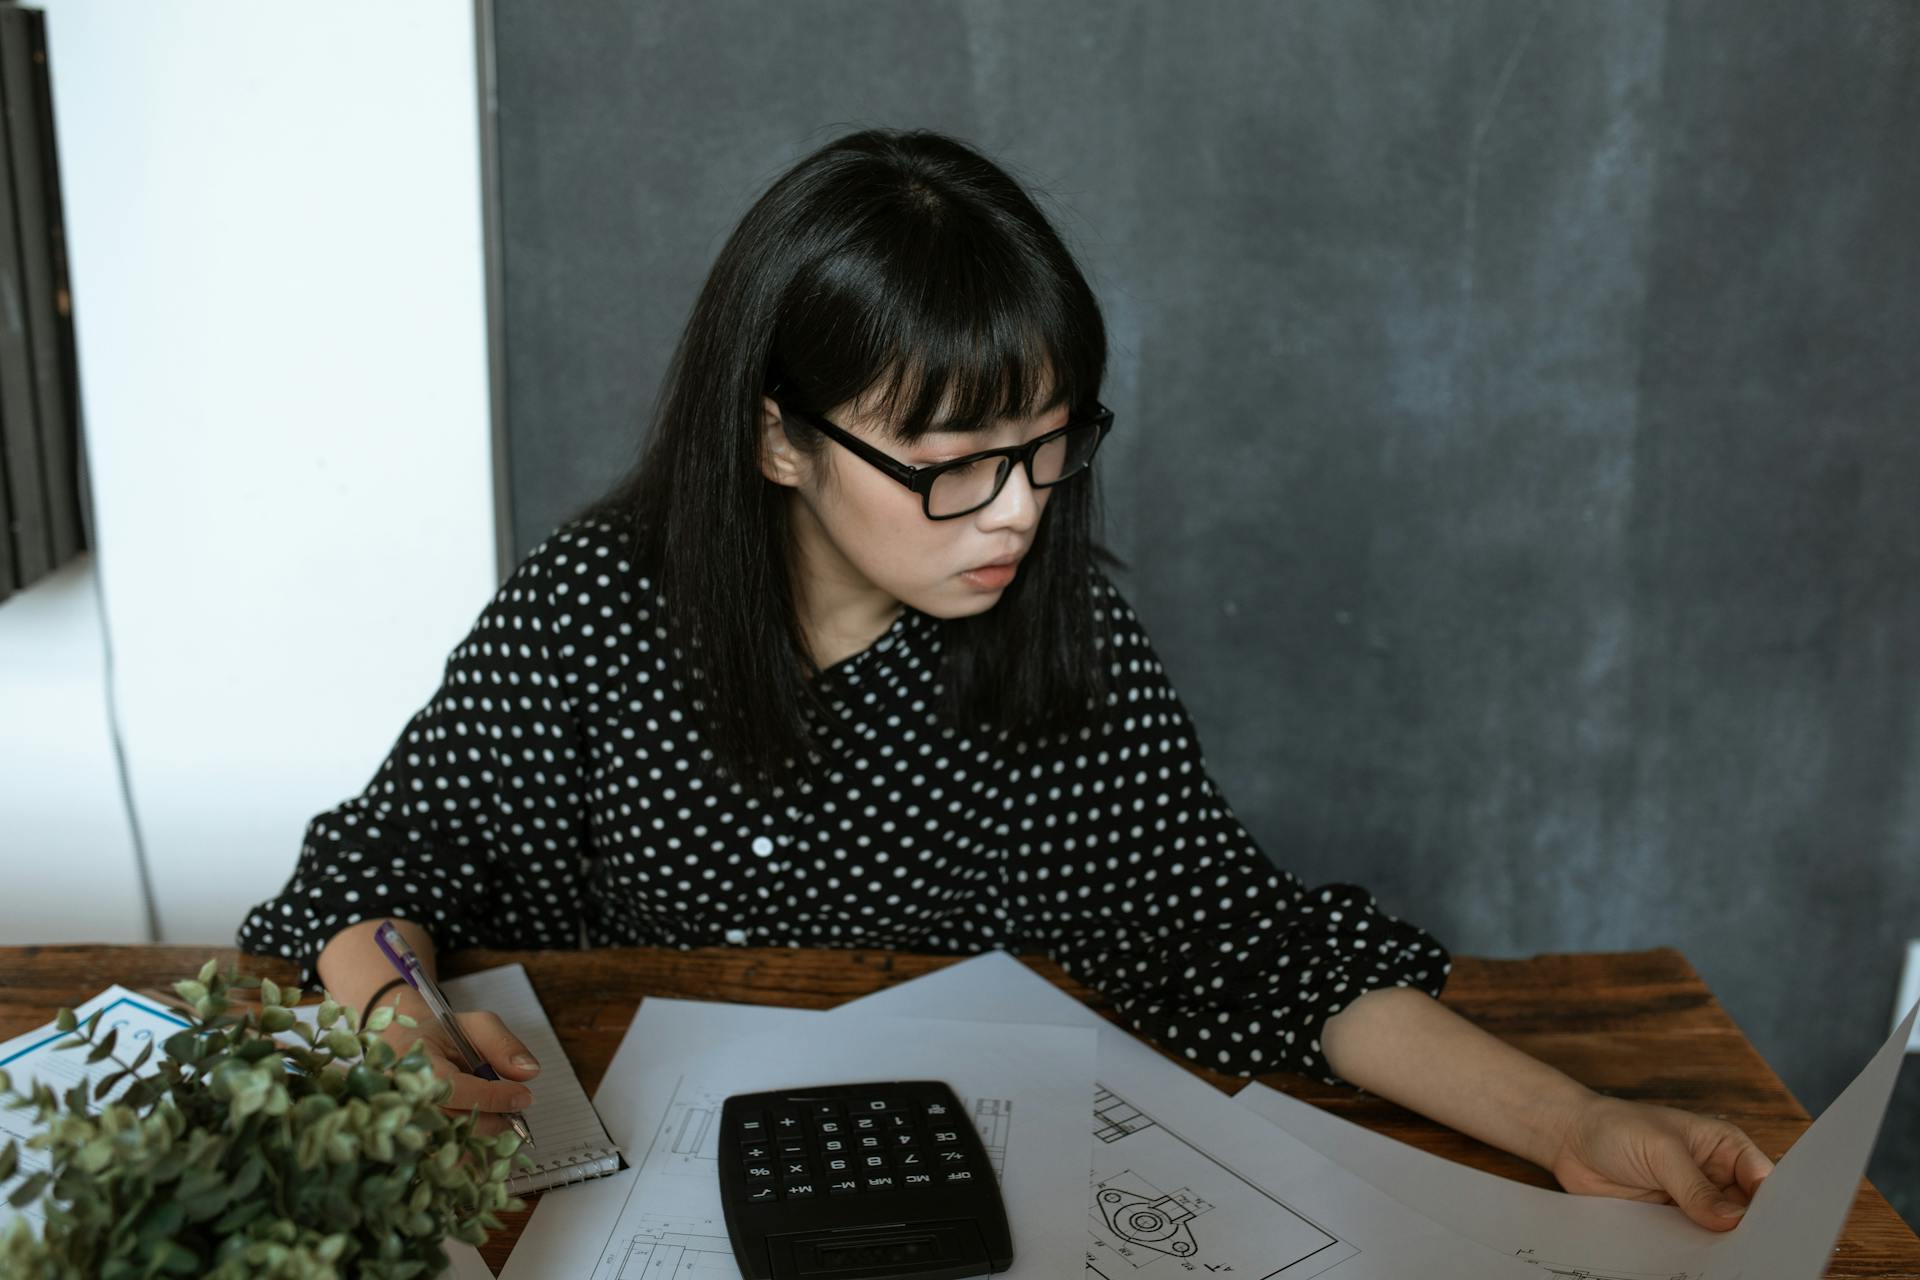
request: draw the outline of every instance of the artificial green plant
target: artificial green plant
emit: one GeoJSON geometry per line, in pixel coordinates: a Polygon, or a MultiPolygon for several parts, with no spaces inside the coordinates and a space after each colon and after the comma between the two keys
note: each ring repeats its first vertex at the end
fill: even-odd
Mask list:
{"type": "MultiPolygon", "coordinates": [[[[452,1117],[439,1106],[450,1090],[416,1043],[403,1057],[380,1035],[397,1017],[390,1006],[362,1015],[329,999],[318,1007],[317,1029],[295,1019],[291,1009],[302,997],[267,980],[222,975],[210,959],[194,978],[173,987],[190,1007],[189,1025],[166,1039],[155,1064],[150,1041],[131,1062],[115,1057],[117,1030],[98,1035],[99,1013],[82,1022],[63,1008],[56,1026],[73,1037],[57,1046],[118,1067],[91,1086],[84,1080],[60,1096],[41,1082],[20,1094],[0,1071],[0,1104],[35,1111],[38,1131],[25,1144],[44,1166],[21,1180],[7,1199],[16,1210],[40,1200],[45,1229],[17,1217],[0,1236],[0,1276],[55,1280],[127,1280],[185,1275],[220,1280],[400,1280],[437,1275],[445,1266],[444,1238],[479,1245],[500,1223],[494,1212],[523,1208],[504,1185],[514,1164],[530,1164],[515,1135],[478,1136],[474,1114],[452,1117]],[[234,1012],[227,992],[258,987],[259,1006],[234,1012]]],[[[20,1143],[0,1150],[0,1185],[19,1173],[20,1143]]]]}

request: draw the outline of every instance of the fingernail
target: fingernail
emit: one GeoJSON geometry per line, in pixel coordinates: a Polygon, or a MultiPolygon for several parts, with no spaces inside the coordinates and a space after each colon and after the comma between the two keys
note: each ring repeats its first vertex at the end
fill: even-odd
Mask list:
{"type": "Polygon", "coordinates": [[[1714,1210],[1717,1215],[1722,1217],[1737,1218],[1745,1214],[1746,1208],[1730,1201],[1723,1200],[1715,1204],[1714,1210]]]}
{"type": "Polygon", "coordinates": [[[519,1090],[512,1095],[509,1102],[510,1110],[522,1110],[530,1106],[533,1100],[531,1093],[525,1090],[519,1090]]]}
{"type": "Polygon", "coordinates": [[[528,1054],[523,1053],[513,1055],[510,1060],[512,1065],[523,1070],[538,1070],[540,1065],[537,1060],[528,1054]]]}

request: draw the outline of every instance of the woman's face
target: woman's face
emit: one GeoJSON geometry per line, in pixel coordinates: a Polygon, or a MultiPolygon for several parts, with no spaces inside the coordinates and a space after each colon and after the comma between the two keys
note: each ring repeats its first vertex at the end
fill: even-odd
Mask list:
{"type": "MultiPolygon", "coordinates": [[[[793,489],[796,559],[813,599],[885,596],[936,617],[949,618],[981,613],[994,605],[1020,570],[1019,562],[1031,546],[1051,490],[1031,488],[1024,467],[1014,467],[997,497],[985,507],[956,519],[930,520],[923,512],[921,496],[835,442],[827,441],[823,450],[809,457],[787,441],[774,401],[763,399],[762,468],[768,479],[793,489]]],[[[902,463],[922,467],[986,449],[1021,444],[1066,423],[1069,409],[1063,405],[1026,419],[1004,419],[971,434],[931,431],[909,446],[891,438],[863,401],[853,401],[822,415],[902,463]]]]}

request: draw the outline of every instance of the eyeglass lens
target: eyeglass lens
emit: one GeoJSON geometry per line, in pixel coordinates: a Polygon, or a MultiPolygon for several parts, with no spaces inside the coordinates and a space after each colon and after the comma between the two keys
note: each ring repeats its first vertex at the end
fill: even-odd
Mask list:
{"type": "MultiPolygon", "coordinates": [[[[939,473],[928,491],[927,512],[935,518],[962,514],[990,503],[1003,485],[1014,461],[1003,456],[979,460],[939,473]]],[[[1073,427],[1039,448],[1031,457],[1031,481],[1037,488],[1052,485],[1085,468],[1098,444],[1100,432],[1097,424],[1073,427]]]]}

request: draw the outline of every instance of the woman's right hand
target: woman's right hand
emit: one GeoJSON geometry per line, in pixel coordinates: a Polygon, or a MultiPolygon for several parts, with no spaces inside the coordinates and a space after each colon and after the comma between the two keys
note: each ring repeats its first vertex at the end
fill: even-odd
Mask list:
{"type": "Polygon", "coordinates": [[[437,1077],[452,1082],[452,1093],[440,1105],[457,1117],[479,1108],[474,1132],[485,1137],[509,1130],[505,1113],[523,1110],[532,1103],[532,1095],[521,1082],[534,1078],[541,1068],[531,1052],[492,1012],[481,1011],[456,1013],[463,1034],[501,1078],[495,1082],[470,1074],[461,1065],[461,1055],[435,1022],[424,1000],[415,992],[403,989],[397,1002],[390,997],[382,1002],[415,1019],[418,1027],[404,1027],[397,1019],[379,1034],[402,1056],[420,1041],[437,1077]]]}

